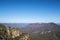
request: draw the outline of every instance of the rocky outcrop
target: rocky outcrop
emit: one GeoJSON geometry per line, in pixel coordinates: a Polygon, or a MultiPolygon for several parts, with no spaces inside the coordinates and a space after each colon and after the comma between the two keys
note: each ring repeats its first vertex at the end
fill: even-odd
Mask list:
{"type": "Polygon", "coordinates": [[[29,34],[21,31],[19,28],[17,28],[5,27],[4,25],[0,24],[0,40],[30,40],[29,34]]]}

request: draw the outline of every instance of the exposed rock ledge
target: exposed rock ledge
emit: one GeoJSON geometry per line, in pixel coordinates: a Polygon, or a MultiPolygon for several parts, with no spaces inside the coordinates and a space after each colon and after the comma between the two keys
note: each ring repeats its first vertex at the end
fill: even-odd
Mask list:
{"type": "Polygon", "coordinates": [[[6,25],[0,24],[0,40],[30,40],[29,34],[24,32],[21,32],[21,30],[17,28],[12,28],[4,26],[6,25]]]}

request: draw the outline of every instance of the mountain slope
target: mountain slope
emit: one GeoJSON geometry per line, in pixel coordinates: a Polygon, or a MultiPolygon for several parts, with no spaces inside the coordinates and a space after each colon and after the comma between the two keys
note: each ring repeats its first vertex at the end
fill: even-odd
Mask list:
{"type": "Polygon", "coordinates": [[[30,32],[38,31],[42,31],[45,30],[43,31],[53,30],[53,31],[57,30],[55,31],[60,30],[60,26],[54,23],[32,23],[28,25],[24,28],[23,27],[23,31],[30,32]]]}
{"type": "Polygon", "coordinates": [[[26,32],[30,33],[31,39],[32,40],[60,40],[60,26],[54,23],[32,23],[28,25],[24,28],[22,30],[26,32]]]}

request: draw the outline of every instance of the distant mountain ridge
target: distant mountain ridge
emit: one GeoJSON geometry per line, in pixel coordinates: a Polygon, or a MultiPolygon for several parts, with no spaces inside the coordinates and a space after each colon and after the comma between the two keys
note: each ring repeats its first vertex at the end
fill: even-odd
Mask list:
{"type": "Polygon", "coordinates": [[[60,23],[55,23],[58,25],[60,25],[60,23]]]}
{"type": "Polygon", "coordinates": [[[60,28],[60,26],[54,23],[32,23],[28,25],[24,28],[23,29],[24,31],[31,32],[38,31],[41,30],[39,31],[46,30],[53,30],[54,28],[58,28],[56,29],[60,28]]]}
{"type": "Polygon", "coordinates": [[[4,25],[12,27],[16,27],[20,28],[21,27],[25,27],[25,26],[29,24],[27,23],[3,23],[4,25]]]}
{"type": "Polygon", "coordinates": [[[6,23],[8,24],[4,23],[5,26],[15,27],[20,28],[20,29],[22,32],[26,32],[30,34],[30,36],[31,40],[60,40],[60,25],[59,25],[55,23],[26,23],[28,24],[22,23],[23,24],[19,23],[6,23]]]}
{"type": "Polygon", "coordinates": [[[31,34],[31,38],[33,39],[30,40],[60,40],[60,25],[58,25],[54,23],[32,23],[28,25],[24,28],[22,30],[31,34]]]}

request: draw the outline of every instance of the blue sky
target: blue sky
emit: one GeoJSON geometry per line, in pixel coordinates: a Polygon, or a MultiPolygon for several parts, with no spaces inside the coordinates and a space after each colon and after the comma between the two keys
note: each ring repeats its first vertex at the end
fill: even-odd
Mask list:
{"type": "Polygon", "coordinates": [[[60,1],[58,0],[0,0],[0,22],[3,23],[29,23],[42,22],[53,22],[60,23],[60,1]]]}

